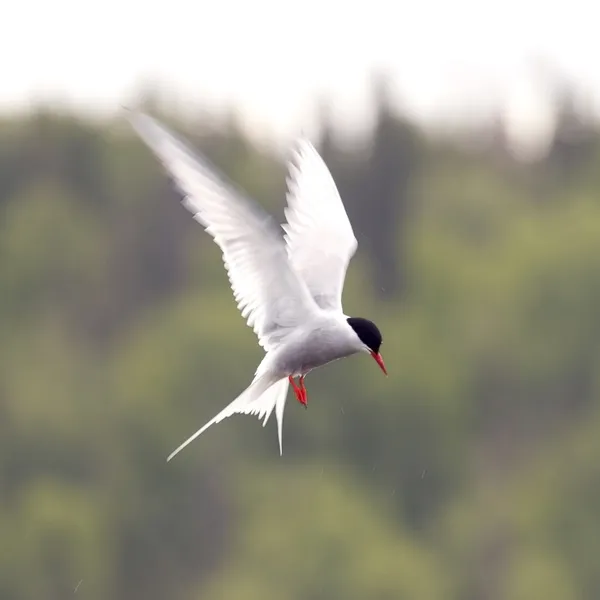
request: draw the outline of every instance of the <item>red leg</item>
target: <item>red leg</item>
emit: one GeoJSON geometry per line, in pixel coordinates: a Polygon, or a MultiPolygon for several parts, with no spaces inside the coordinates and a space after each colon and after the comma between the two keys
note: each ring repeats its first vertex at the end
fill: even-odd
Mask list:
{"type": "Polygon", "coordinates": [[[304,375],[302,375],[299,379],[300,389],[301,395],[302,393],[302,403],[307,409],[307,393],[304,382],[304,375]]]}
{"type": "Polygon", "coordinates": [[[300,386],[297,386],[292,376],[287,377],[293,389],[297,400],[306,407],[306,392],[303,381],[303,377],[300,378],[300,386]]]}
{"type": "Polygon", "coordinates": [[[302,394],[301,390],[296,384],[294,378],[290,375],[288,379],[292,387],[295,394],[297,400],[301,403],[302,403],[302,394]]]}

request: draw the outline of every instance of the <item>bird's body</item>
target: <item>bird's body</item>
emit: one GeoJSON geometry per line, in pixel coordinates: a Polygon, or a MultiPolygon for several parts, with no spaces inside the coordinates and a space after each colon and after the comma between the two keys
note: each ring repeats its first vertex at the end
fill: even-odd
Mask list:
{"type": "Polygon", "coordinates": [[[355,334],[344,318],[337,315],[324,313],[308,325],[297,328],[284,345],[267,354],[257,371],[267,370],[286,377],[290,375],[294,377],[306,375],[311,371],[339,359],[344,358],[361,351],[362,347],[355,334]]]}
{"type": "Polygon", "coordinates": [[[284,237],[272,218],[222,179],[208,161],[193,153],[169,131],[149,116],[133,112],[131,119],[133,127],[161,161],[184,196],[183,204],[206,229],[223,251],[223,258],[238,307],[253,329],[266,353],[257,369],[252,383],[231,403],[172,453],[169,460],[210,426],[236,413],[255,414],[266,421],[275,409],[281,453],[283,413],[290,383],[299,402],[306,406],[305,376],[312,370],[361,351],[370,353],[385,373],[385,367],[380,354],[381,334],[372,321],[344,315],[341,298],[347,266],[357,247],[353,231],[332,178],[325,164],[309,142],[300,142],[290,172],[288,202],[284,237]]]}

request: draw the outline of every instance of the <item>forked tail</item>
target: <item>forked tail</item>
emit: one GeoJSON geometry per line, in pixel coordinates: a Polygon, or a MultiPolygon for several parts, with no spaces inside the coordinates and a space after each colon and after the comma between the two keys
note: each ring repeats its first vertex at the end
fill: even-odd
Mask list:
{"type": "Polygon", "coordinates": [[[171,459],[212,425],[221,421],[234,414],[247,414],[258,415],[259,420],[264,418],[263,426],[265,426],[274,408],[276,414],[280,451],[282,455],[282,432],[283,416],[289,383],[287,378],[281,379],[274,379],[272,375],[266,373],[256,378],[238,397],[170,454],[166,461],[171,459]]]}

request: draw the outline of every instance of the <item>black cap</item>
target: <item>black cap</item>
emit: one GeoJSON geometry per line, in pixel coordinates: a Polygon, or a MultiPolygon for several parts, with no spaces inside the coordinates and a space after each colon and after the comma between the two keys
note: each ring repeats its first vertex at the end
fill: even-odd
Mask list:
{"type": "Polygon", "coordinates": [[[382,343],[382,336],[379,330],[375,324],[367,319],[356,317],[351,317],[347,319],[347,321],[362,342],[371,350],[375,353],[379,353],[379,350],[382,343]]]}

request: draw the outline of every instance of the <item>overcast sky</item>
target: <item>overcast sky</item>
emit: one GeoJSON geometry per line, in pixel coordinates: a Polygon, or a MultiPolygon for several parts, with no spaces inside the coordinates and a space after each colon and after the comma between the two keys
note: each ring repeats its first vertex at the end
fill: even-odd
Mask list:
{"type": "Polygon", "coordinates": [[[4,7],[0,40],[0,108],[22,108],[41,98],[68,100],[86,108],[114,110],[146,81],[157,81],[184,102],[215,109],[234,104],[254,132],[267,138],[285,138],[311,126],[315,101],[321,94],[330,98],[340,123],[350,127],[362,122],[368,109],[369,74],[380,68],[391,74],[408,110],[418,119],[430,120],[451,115],[476,115],[498,106],[508,106],[518,132],[525,137],[544,128],[543,90],[535,87],[531,66],[541,57],[562,70],[590,90],[596,100],[600,95],[600,42],[597,13],[592,0],[493,0],[414,0],[410,2],[371,0],[213,0],[104,0],[95,4],[84,0],[18,0],[4,7]]]}

